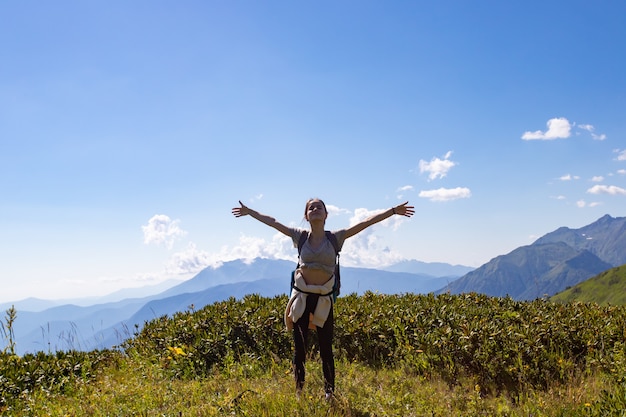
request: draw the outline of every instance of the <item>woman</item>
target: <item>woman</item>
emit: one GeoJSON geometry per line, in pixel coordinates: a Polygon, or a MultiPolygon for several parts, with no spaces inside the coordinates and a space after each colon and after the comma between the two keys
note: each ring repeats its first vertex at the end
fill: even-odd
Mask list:
{"type": "MultiPolygon", "coordinates": [[[[332,346],[334,323],[332,307],[332,291],[335,280],[334,273],[336,261],[336,253],[334,245],[329,241],[324,228],[328,213],[325,204],[322,200],[316,198],[308,200],[305,206],[305,218],[309,223],[308,237],[300,252],[298,267],[295,273],[295,284],[285,314],[285,321],[288,328],[293,330],[295,352],[293,362],[297,394],[301,393],[305,380],[305,364],[307,340],[309,326],[317,330],[324,377],[326,399],[331,400],[336,382],[332,346]]],[[[414,208],[406,202],[375,215],[351,227],[333,232],[339,250],[342,246],[344,241],[371,226],[394,215],[410,216],[414,215],[414,208]]],[[[239,201],[240,206],[232,209],[233,216],[240,217],[248,215],[290,237],[297,248],[303,230],[285,226],[269,216],[254,211],[239,201]]]]}

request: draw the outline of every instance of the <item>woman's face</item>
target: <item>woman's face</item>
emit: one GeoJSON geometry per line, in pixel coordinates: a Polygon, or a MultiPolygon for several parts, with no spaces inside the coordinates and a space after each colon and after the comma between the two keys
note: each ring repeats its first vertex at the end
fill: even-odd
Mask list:
{"type": "Polygon", "coordinates": [[[325,205],[323,201],[318,199],[312,199],[307,203],[305,216],[308,221],[316,220],[320,219],[325,220],[328,214],[325,205]]]}

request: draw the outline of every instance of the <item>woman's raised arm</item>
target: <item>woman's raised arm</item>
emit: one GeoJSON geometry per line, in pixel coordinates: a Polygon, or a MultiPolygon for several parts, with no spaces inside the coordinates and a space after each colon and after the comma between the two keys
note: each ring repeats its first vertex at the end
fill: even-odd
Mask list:
{"type": "Polygon", "coordinates": [[[414,207],[408,205],[408,201],[404,203],[389,209],[381,213],[374,215],[363,221],[347,229],[345,237],[346,239],[357,234],[362,231],[368,227],[373,225],[394,215],[401,215],[407,217],[411,217],[415,212],[414,207]]]}
{"type": "Polygon", "coordinates": [[[262,214],[246,206],[239,200],[240,207],[234,207],[232,210],[232,214],[236,217],[242,217],[248,215],[265,224],[271,227],[288,236],[291,236],[291,229],[277,221],[276,219],[270,216],[262,214]]]}

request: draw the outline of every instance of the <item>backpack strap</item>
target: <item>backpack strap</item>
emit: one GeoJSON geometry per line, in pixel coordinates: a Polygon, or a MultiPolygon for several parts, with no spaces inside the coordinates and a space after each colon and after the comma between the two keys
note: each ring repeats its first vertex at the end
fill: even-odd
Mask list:
{"type": "Polygon", "coordinates": [[[333,233],[329,231],[325,231],[326,236],[333,246],[335,250],[335,252],[338,258],[341,250],[339,247],[338,241],[334,233],[333,233]]]}
{"type": "Polygon", "coordinates": [[[299,239],[297,249],[298,247],[298,255],[300,256],[302,248],[308,238],[308,231],[304,230],[301,234],[299,239]]]}
{"type": "Polygon", "coordinates": [[[339,244],[335,234],[329,231],[325,231],[327,239],[331,242],[335,250],[336,258],[336,262],[334,274],[335,276],[335,283],[333,289],[333,301],[336,301],[337,296],[340,294],[341,283],[340,270],[340,265],[339,261],[341,248],[340,249],[339,244]]]}
{"type": "MultiPolygon", "coordinates": [[[[325,231],[325,235],[332,245],[335,250],[336,255],[338,256],[341,250],[339,247],[338,241],[335,235],[330,231],[325,231]]],[[[304,230],[301,234],[299,239],[297,249],[298,247],[298,255],[300,255],[303,246],[308,238],[308,231],[304,230]]]]}

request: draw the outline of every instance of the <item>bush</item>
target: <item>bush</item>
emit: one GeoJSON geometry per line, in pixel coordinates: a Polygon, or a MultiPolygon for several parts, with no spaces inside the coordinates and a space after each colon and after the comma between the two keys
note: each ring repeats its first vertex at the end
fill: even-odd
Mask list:
{"type": "MultiPolygon", "coordinates": [[[[625,370],[622,350],[626,317],[624,307],[605,307],[583,303],[558,304],[543,300],[524,302],[475,294],[451,295],[386,295],[367,293],[363,296],[351,295],[339,298],[335,307],[335,351],[338,358],[359,362],[375,367],[404,366],[426,376],[437,373],[453,385],[462,376],[473,377],[483,393],[508,391],[514,394],[525,388],[546,389],[551,382],[565,383],[573,377],[591,369],[606,371],[625,370]]],[[[292,340],[283,323],[283,313],[288,297],[281,296],[268,299],[252,294],[239,301],[234,298],[208,306],[196,312],[189,311],[151,321],[124,346],[128,352],[133,352],[162,365],[165,370],[179,377],[203,377],[232,360],[239,361],[250,359],[261,365],[290,358],[292,354],[292,340]]],[[[311,354],[317,353],[313,331],[311,354]]]]}
{"type": "Polygon", "coordinates": [[[13,354],[0,353],[0,391],[2,395],[0,399],[0,411],[9,410],[24,397],[37,390],[51,394],[56,393],[63,394],[78,381],[88,381],[95,377],[97,370],[105,366],[109,366],[119,358],[119,352],[111,351],[98,351],[86,352],[72,351],[66,352],[60,351],[55,353],[48,354],[41,352],[34,354],[27,354],[21,357],[13,354]]]}

